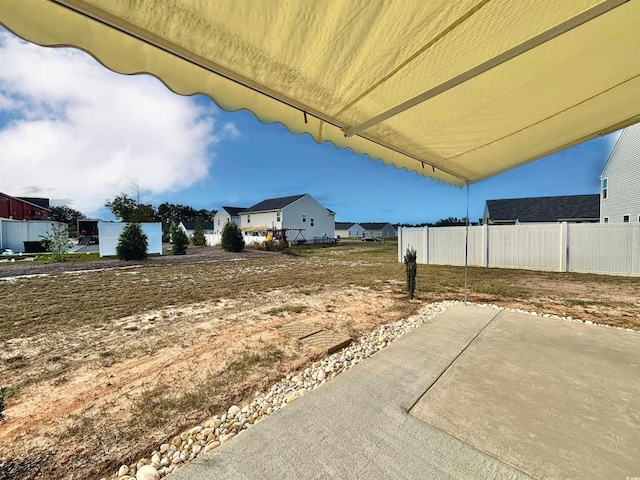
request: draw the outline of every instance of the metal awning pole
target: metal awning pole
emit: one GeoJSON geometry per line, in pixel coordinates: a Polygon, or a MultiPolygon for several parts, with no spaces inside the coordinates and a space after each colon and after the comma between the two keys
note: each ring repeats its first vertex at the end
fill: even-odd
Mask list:
{"type": "Polygon", "coordinates": [[[465,305],[467,304],[468,294],[467,295],[468,289],[468,244],[469,222],[469,183],[466,183],[466,210],[465,233],[465,242],[464,275],[464,301],[465,305]]]}

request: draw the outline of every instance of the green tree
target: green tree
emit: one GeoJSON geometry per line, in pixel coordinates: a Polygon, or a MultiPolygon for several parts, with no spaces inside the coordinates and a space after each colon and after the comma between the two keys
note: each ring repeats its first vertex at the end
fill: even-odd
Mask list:
{"type": "Polygon", "coordinates": [[[56,263],[66,261],[66,256],[69,249],[69,242],[68,229],[67,225],[59,223],[53,223],[50,230],[45,235],[41,235],[41,243],[50,254],[47,258],[48,261],[56,263]]]}
{"type": "Polygon", "coordinates": [[[153,206],[148,204],[140,204],[141,187],[136,183],[132,182],[129,187],[130,196],[125,192],[118,195],[112,200],[107,199],[105,205],[120,221],[137,223],[146,222],[152,222],[156,220],[157,216],[156,212],[153,206]]]}
{"type": "Polygon", "coordinates": [[[107,199],[105,205],[113,214],[118,220],[125,222],[133,222],[135,219],[135,214],[137,209],[137,205],[135,200],[131,198],[130,199],[126,193],[122,193],[111,200],[107,199]]]}
{"type": "Polygon", "coordinates": [[[446,226],[462,226],[466,225],[466,217],[459,218],[455,217],[449,217],[447,218],[438,220],[434,225],[435,227],[446,226]]]}
{"type": "Polygon", "coordinates": [[[70,225],[76,224],[78,219],[83,219],[87,217],[84,214],[66,205],[61,205],[57,206],[51,206],[52,220],[70,225]]]}
{"type": "Polygon", "coordinates": [[[77,235],[77,220],[87,218],[84,214],[66,205],[61,205],[57,206],[51,206],[52,220],[63,223],[66,223],[68,226],[68,230],[70,235],[75,236],[77,235]]]}
{"type": "Polygon", "coordinates": [[[222,248],[226,251],[235,252],[239,252],[243,250],[245,246],[245,243],[243,239],[242,234],[238,226],[234,223],[230,221],[225,224],[222,234],[221,243],[222,248]]]}
{"type": "Polygon", "coordinates": [[[408,247],[404,257],[404,261],[406,269],[407,287],[407,292],[411,300],[412,298],[413,300],[416,286],[417,264],[417,255],[416,250],[411,247],[408,247]]]}
{"type": "Polygon", "coordinates": [[[188,243],[188,239],[186,235],[183,230],[178,227],[177,225],[173,224],[170,229],[170,235],[172,243],[172,255],[185,255],[187,249],[188,243]]]}
{"type": "Polygon", "coordinates": [[[194,246],[202,246],[206,245],[206,241],[205,232],[200,222],[196,222],[194,228],[194,234],[193,232],[192,242],[194,246]]]}
{"type": "Polygon", "coordinates": [[[148,238],[144,233],[139,223],[130,223],[125,227],[120,235],[118,244],[116,247],[116,254],[119,259],[126,260],[143,260],[147,258],[148,242],[148,238]]]}

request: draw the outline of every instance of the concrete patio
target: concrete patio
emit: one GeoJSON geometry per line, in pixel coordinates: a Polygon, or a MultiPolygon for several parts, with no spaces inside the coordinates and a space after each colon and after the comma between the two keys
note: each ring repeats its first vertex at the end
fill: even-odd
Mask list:
{"type": "Polygon", "coordinates": [[[640,333],[459,304],[330,382],[170,475],[171,480],[222,479],[361,479],[469,478],[514,479],[626,478],[640,476],[640,333]]]}

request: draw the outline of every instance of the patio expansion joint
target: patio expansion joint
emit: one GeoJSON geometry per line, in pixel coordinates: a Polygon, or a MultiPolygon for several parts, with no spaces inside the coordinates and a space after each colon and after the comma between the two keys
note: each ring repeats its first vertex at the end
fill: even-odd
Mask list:
{"type": "Polygon", "coordinates": [[[503,310],[499,310],[487,323],[484,327],[481,328],[478,332],[456,356],[452,360],[437,376],[429,386],[412,402],[410,406],[406,411],[407,414],[411,414],[410,413],[416,405],[429,391],[438,381],[455,363],[468,349],[475,341],[494,321],[499,315],[503,313],[503,310]]]}

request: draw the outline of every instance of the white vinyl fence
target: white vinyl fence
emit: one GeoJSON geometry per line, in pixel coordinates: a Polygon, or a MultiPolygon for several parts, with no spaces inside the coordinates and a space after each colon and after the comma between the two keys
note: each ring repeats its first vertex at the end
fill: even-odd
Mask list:
{"type": "MultiPolygon", "coordinates": [[[[121,222],[98,222],[99,242],[99,251],[100,257],[116,255],[116,247],[119,241],[119,238],[127,223],[121,222]]],[[[162,254],[162,223],[140,223],[143,233],[147,236],[148,244],[147,254],[162,254]]]]}
{"type": "MultiPolygon", "coordinates": [[[[595,273],[640,276],[640,224],[564,223],[552,224],[498,225],[470,226],[468,230],[468,264],[472,266],[527,269],[549,271],[595,273]]],[[[466,227],[425,227],[420,228],[402,228],[398,234],[398,260],[402,263],[407,247],[416,248],[418,264],[464,265],[466,227]]]]}

